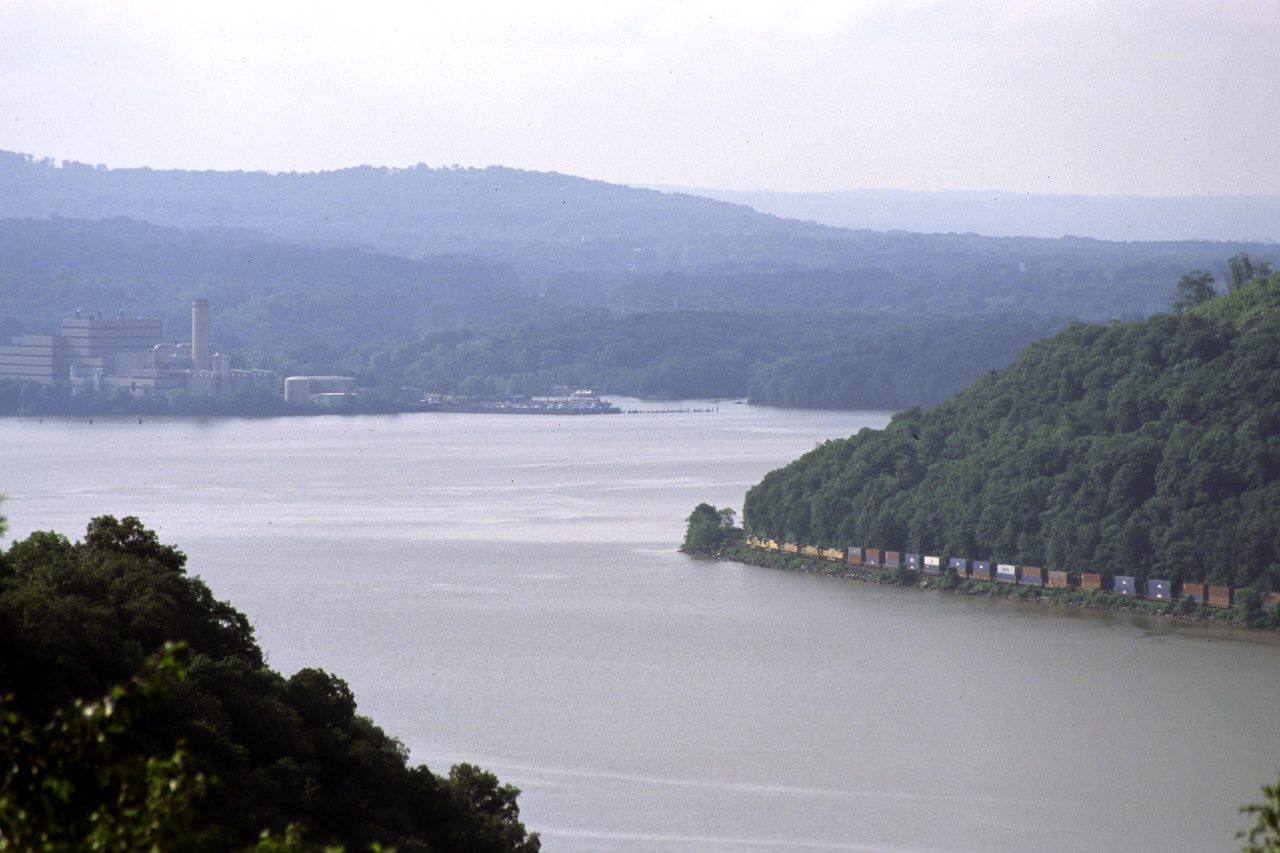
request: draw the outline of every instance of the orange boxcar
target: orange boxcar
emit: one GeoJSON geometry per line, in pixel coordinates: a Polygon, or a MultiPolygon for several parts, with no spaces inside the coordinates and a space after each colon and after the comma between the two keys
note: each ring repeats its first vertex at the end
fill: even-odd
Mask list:
{"type": "Polygon", "coordinates": [[[1208,605],[1216,607],[1228,607],[1232,606],[1232,588],[1225,586],[1209,586],[1208,593],[1208,605]]]}

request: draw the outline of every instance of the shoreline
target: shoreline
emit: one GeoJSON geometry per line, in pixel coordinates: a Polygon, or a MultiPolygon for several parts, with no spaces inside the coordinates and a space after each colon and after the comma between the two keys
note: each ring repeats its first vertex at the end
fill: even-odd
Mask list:
{"type": "Polygon", "coordinates": [[[1061,588],[1036,587],[993,581],[960,580],[953,575],[924,575],[901,568],[874,569],[793,554],[764,552],[736,545],[729,545],[715,551],[679,548],[680,552],[697,558],[720,560],[802,574],[821,575],[857,582],[928,589],[939,593],[1013,599],[1055,606],[1102,610],[1237,627],[1257,631],[1278,631],[1275,627],[1246,625],[1238,616],[1238,608],[1214,608],[1200,604],[1188,606],[1179,601],[1157,602],[1144,599],[1128,599],[1109,592],[1061,588]]]}

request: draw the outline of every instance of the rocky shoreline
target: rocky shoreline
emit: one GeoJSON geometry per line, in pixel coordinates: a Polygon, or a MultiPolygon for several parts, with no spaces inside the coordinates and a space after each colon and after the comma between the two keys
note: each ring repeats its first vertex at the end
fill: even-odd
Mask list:
{"type": "Polygon", "coordinates": [[[924,575],[904,568],[874,569],[796,555],[764,552],[738,545],[729,545],[717,550],[709,551],[682,547],[680,551],[694,557],[732,562],[805,574],[829,576],[859,582],[929,589],[944,593],[1024,600],[1059,606],[1112,611],[1265,630],[1278,630],[1274,627],[1246,625],[1238,608],[1213,608],[1181,602],[1160,602],[1126,598],[1102,591],[1021,586],[993,581],[961,580],[955,577],[924,575]]]}

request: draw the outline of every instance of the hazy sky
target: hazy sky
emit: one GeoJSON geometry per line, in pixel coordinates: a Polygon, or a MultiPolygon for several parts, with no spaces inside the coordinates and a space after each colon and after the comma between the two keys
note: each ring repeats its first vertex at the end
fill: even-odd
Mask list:
{"type": "Polygon", "coordinates": [[[870,0],[841,3],[662,2],[504,3],[462,0],[441,4],[368,0],[346,3],[0,0],[0,149],[111,166],[307,171],[358,165],[504,165],[629,183],[801,191],[882,188],[1167,195],[1280,193],[1280,2],[1276,0],[1026,0],[870,0]]]}

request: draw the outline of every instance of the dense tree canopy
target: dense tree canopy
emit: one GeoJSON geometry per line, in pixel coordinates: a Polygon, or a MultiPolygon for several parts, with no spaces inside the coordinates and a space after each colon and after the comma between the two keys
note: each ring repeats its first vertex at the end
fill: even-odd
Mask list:
{"type": "Polygon", "coordinates": [[[831,441],[767,476],[748,492],[744,505],[744,525],[755,534],[821,545],[853,544],[1062,568],[1280,590],[1280,275],[1272,275],[1178,315],[1160,314],[1142,322],[1096,326],[1078,324],[1027,348],[1010,366],[986,376],[928,413],[915,408],[899,413],[885,430],[831,441]]]}
{"type": "Polygon", "coordinates": [[[247,845],[265,828],[280,834],[294,823],[319,839],[334,839],[356,850],[376,842],[406,851],[535,851],[540,844],[519,823],[514,788],[473,767],[459,764],[447,778],[407,764],[405,748],[357,711],[356,700],[343,680],[317,669],[304,669],[287,678],[267,668],[245,615],[215,598],[205,584],[185,573],[185,556],[133,518],[94,518],[82,543],[53,532],[35,532],[0,555],[0,696],[9,695],[8,711],[39,722],[77,699],[93,700],[129,678],[169,640],[186,643],[185,678],[174,685],[172,702],[139,712],[127,748],[140,755],[171,756],[180,743],[190,759],[189,770],[215,780],[201,802],[211,822],[229,828],[226,845],[247,845]]]}
{"type": "Polygon", "coordinates": [[[721,547],[735,532],[733,524],[736,513],[732,508],[718,508],[710,504],[702,503],[696,507],[687,520],[686,535],[682,547],[689,550],[702,552],[713,551],[721,547]]]}

